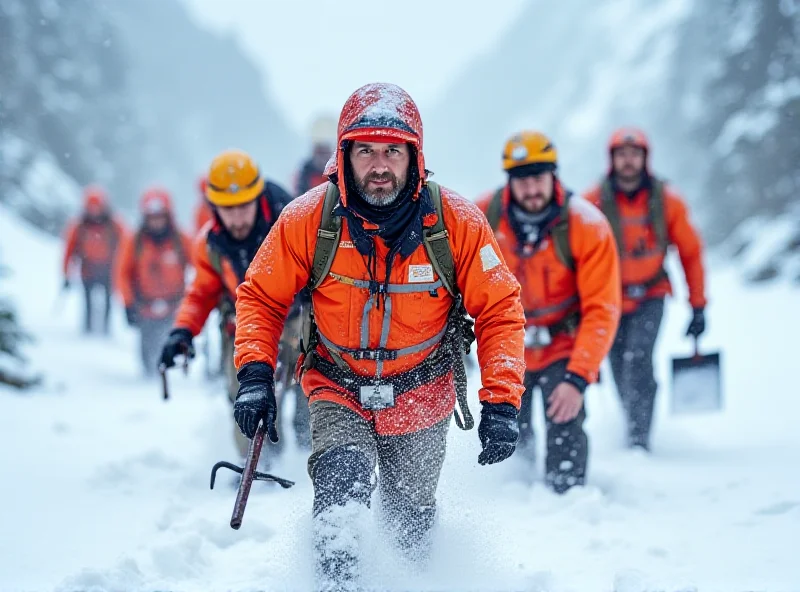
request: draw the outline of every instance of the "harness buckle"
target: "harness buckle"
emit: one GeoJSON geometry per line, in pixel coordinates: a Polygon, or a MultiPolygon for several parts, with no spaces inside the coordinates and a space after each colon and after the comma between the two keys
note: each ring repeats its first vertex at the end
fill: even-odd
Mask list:
{"type": "Polygon", "coordinates": [[[360,349],[352,351],[352,356],[354,360],[363,361],[363,360],[376,361],[392,361],[397,359],[397,351],[383,348],[377,348],[373,349],[360,349]]]}

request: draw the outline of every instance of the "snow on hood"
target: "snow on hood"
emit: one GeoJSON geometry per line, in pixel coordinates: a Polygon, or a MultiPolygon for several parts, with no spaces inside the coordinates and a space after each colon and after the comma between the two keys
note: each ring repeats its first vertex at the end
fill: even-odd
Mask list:
{"type": "MultiPolygon", "coordinates": [[[[330,159],[324,173],[327,176],[336,175],[344,169],[346,142],[355,140],[392,142],[403,142],[413,145],[417,154],[417,162],[420,173],[420,183],[415,193],[420,189],[425,177],[425,166],[423,152],[423,127],[418,107],[408,93],[398,86],[390,83],[371,83],[356,90],[346,101],[341,112],[338,125],[336,157],[330,159]]],[[[346,204],[346,190],[343,182],[339,186],[342,202],[346,204]]]]}

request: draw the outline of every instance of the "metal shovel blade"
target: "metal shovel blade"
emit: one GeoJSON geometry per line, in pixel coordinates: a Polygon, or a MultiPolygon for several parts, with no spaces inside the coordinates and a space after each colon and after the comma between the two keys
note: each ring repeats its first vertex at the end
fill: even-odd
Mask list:
{"type": "Polygon", "coordinates": [[[682,415],[721,411],[723,407],[721,381],[720,353],[702,355],[698,354],[688,358],[672,358],[672,383],[671,414],[676,415],[682,415]]]}

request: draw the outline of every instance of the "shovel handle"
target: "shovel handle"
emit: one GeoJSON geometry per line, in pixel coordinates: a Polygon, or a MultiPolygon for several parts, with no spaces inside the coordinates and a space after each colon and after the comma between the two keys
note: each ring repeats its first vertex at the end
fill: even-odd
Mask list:
{"type": "Polygon", "coordinates": [[[695,335],[693,336],[694,352],[694,358],[700,358],[701,356],[699,350],[699,336],[695,335]]]}

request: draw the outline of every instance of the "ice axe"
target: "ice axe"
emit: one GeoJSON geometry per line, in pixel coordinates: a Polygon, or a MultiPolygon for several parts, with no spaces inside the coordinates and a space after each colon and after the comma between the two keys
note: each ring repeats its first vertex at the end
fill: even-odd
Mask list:
{"type": "Polygon", "coordinates": [[[701,354],[699,350],[698,337],[694,336],[694,353],[690,358],[672,358],[672,386],[671,413],[676,415],[718,411],[722,409],[722,402],[720,353],[701,354]]]}
{"type": "Polygon", "coordinates": [[[246,505],[248,500],[253,480],[268,481],[274,481],[284,488],[291,488],[296,483],[270,474],[260,472],[256,470],[264,440],[266,430],[263,422],[260,422],[255,435],[251,440],[244,468],[226,461],[220,461],[212,467],[210,482],[210,488],[213,490],[218,469],[227,468],[242,475],[231,519],[230,526],[237,531],[241,526],[246,505]]]}
{"type": "MultiPolygon", "coordinates": [[[[158,368],[161,378],[162,386],[163,400],[167,401],[170,397],[169,392],[169,388],[167,376],[167,372],[168,368],[166,364],[160,362],[158,368]]],[[[188,375],[189,361],[191,354],[188,348],[184,348],[182,352],[184,359],[182,365],[181,365],[185,376],[188,375]]]]}

